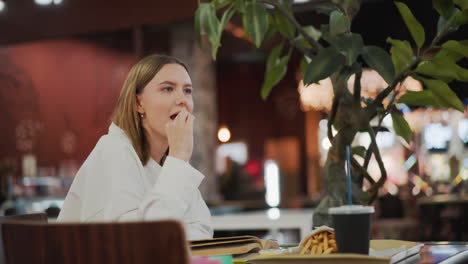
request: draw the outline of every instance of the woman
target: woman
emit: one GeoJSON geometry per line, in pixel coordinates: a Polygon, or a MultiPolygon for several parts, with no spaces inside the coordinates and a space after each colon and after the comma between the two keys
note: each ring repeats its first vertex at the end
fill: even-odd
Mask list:
{"type": "Polygon", "coordinates": [[[57,221],[118,221],[176,219],[184,223],[188,240],[211,238],[213,233],[210,221],[210,213],[197,187],[205,177],[188,163],[192,154],[193,142],[193,105],[191,80],[185,65],[176,58],[159,55],[153,55],[145,58],[132,67],[123,86],[108,133],[100,139],[78,172],[68,193],[57,221]]]}

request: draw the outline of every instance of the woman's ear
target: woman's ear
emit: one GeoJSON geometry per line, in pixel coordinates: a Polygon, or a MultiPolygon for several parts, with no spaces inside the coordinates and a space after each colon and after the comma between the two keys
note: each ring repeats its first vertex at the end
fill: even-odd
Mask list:
{"type": "Polygon", "coordinates": [[[136,95],[136,99],[137,109],[138,113],[143,114],[145,113],[143,105],[141,100],[141,96],[140,95],[136,95]]]}

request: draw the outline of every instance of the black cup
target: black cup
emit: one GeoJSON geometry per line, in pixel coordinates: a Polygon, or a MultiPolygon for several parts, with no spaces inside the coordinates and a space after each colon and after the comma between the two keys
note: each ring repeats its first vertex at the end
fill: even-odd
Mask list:
{"type": "Polygon", "coordinates": [[[355,253],[368,255],[369,251],[369,245],[371,230],[371,216],[374,212],[374,207],[370,206],[353,205],[336,207],[329,209],[329,213],[332,217],[333,225],[334,228],[338,251],[340,253],[355,253]]]}

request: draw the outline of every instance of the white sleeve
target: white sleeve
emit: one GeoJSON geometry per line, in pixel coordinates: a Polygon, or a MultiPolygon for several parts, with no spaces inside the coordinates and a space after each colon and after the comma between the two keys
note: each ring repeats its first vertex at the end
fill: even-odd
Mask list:
{"type": "Polygon", "coordinates": [[[207,207],[200,195],[198,188],[204,177],[200,172],[192,167],[189,163],[173,157],[167,157],[156,182],[151,190],[147,193],[145,198],[139,208],[142,213],[145,220],[168,219],[174,219],[179,220],[184,223],[187,230],[187,237],[189,240],[207,238],[212,237],[212,231],[210,221],[210,215],[207,207]]]}

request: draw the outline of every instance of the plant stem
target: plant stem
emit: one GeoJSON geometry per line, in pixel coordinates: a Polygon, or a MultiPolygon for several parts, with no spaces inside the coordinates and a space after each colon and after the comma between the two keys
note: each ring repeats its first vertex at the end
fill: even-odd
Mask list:
{"type": "Polygon", "coordinates": [[[360,106],[361,102],[361,83],[360,83],[362,75],[362,70],[360,70],[360,71],[356,73],[355,78],[354,85],[354,89],[353,93],[354,103],[360,106]]]}
{"type": "Polygon", "coordinates": [[[365,168],[359,164],[359,163],[353,156],[351,160],[353,165],[364,177],[366,179],[372,184],[376,184],[375,183],[374,179],[370,176],[366,169],[367,168],[365,168]]]}
{"type": "Polygon", "coordinates": [[[377,162],[380,170],[381,172],[381,176],[377,183],[373,184],[371,188],[369,189],[369,193],[370,193],[372,197],[377,191],[385,182],[387,178],[387,175],[386,170],[381,157],[379,149],[376,142],[376,138],[373,130],[371,126],[369,124],[368,131],[368,132],[371,138],[371,142],[370,147],[374,153],[377,162]]]}
{"type": "MultiPolygon", "coordinates": [[[[422,61],[422,57],[424,57],[427,52],[431,50],[446,33],[446,29],[444,29],[442,33],[438,35],[431,41],[430,45],[419,54],[416,59],[399,74],[387,88],[378,95],[372,104],[368,109],[372,109],[376,110],[377,106],[381,105],[383,101],[396,87],[398,83],[402,81],[409,75],[409,71],[418,64],[422,61]]],[[[390,103],[388,104],[387,109],[382,115],[379,121],[377,129],[377,134],[380,129],[382,122],[385,117],[390,111],[387,110],[391,108],[398,92],[391,99],[390,103]]],[[[365,160],[363,166],[367,169],[369,164],[372,153],[370,147],[366,152],[365,160]]],[[[375,116],[375,112],[369,115],[371,119],[375,116]]]]}
{"type": "Polygon", "coordinates": [[[417,56],[415,60],[400,73],[387,88],[378,95],[372,104],[374,104],[374,106],[380,105],[387,96],[389,95],[391,91],[395,89],[396,85],[406,77],[409,75],[409,71],[418,64],[422,61],[422,57],[424,57],[427,52],[431,50],[446,33],[446,29],[444,29],[442,33],[434,38],[430,44],[422,53],[417,56]]]}
{"type": "Polygon", "coordinates": [[[291,40],[289,41],[291,46],[293,46],[297,49],[303,54],[307,57],[309,52],[305,49],[302,47],[298,45],[297,44],[294,40],[291,40]]]}
{"type": "Polygon", "coordinates": [[[332,127],[333,123],[336,116],[337,111],[338,107],[339,101],[338,97],[334,96],[331,110],[330,117],[327,123],[327,132],[328,138],[331,144],[333,142],[334,136],[333,138],[332,127]]]}
{"type": "MultiPolygon", "coordinates": [[[[280,3],[273,0],[259,0],[259,3],[260,2],[271,5],[278,9],[288,20],[294,24],[296,28],[299,32],[307,41],[312,47],[313,48],[315,53],[318,53],[323,47],[308,34],[299,23],[295,18],[295,17],[288,13],[288,12],[280,3]]],[[[329,2],[331,1],[326,1],[320,0],[322,1],[316,1],[321,3],[325,2],[329,2]]]]}

